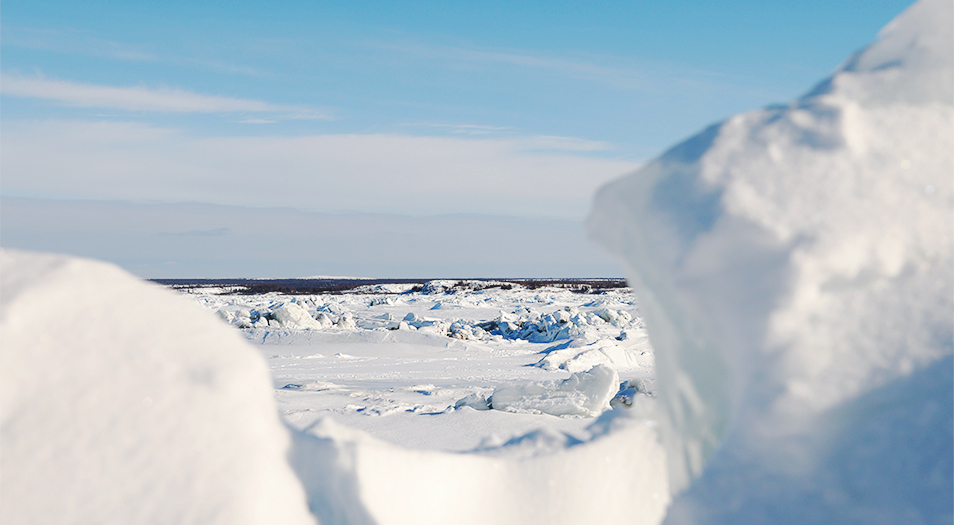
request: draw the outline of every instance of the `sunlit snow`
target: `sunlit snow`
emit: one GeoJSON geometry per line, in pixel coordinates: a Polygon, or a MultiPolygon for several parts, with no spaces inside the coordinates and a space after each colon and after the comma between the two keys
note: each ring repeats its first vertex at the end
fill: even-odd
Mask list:
{"type": "Polygon", "coordinates": [[[954,7],[949,0],[921,0],[884,28],[875,41],[797,101],[728,118],[598,193],[588,225],[593,236],[625,263],[633,288],[581,294],[554,287],[530,288],[483,282],[433,281],[422,287],[367,285],[345,294],[245,295],[232,288],[168,291],[101,262],[7,250],[0,257],[0,450],[2,523],[565,524],[590,523],[950,523],[954,515],[954,227],[954,7]]]}

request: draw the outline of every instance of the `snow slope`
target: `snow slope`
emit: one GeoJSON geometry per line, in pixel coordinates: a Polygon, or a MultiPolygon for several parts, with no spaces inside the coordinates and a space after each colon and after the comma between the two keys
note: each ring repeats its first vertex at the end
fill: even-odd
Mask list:
{"type": "Polygon", "coordinates": [[[291,444],[290,435],[277,416],[266,365],[237,333],[175,294],[140,281],[112,265],[64,257],[5,251],[0,252],[0,285],[4,297],[0,309],[0,460],[3,480],[0,490],[0,521],[6,524],[33,523],[185,523],[199,524],[276,523],[295,524],[316,523],[307,508],[305,494],[287,459],[291,444]]]}
{"type": "Polygon", "coordinates": [[[954,90],[952,86],[952,3],[948,0],[921,0],[880,31],[877,41],[851,58],[827,80],[793,103],[735,116],[678,145],[636,173],[599,191],[589,223],[590,232],[625,261],[641,304],[656,354],[660,395],[665,411],[664,438],[674,490],[688,489],[674,503],[666,523],[951,523],[953,506],[952,353],[954,349],[954,216],[954,90]]]}

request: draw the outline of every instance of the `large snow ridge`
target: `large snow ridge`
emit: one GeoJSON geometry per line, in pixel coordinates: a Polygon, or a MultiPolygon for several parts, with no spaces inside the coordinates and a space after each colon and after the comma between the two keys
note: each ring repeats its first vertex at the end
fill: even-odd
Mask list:
{"type": "Polygon", "coordinates": [[[882,30],[876,42],[849,59],[833,76],[793,103],[735,116],[678,145],[635,174],[601,189],[588,224],[593,235],[626,262],[656,353],[660,397],[665,408],[663,432],[673,489],[687,489],[671,508],[666,523],[952,523],[952,483],[952,378],[954,202],[954,91],[952,87],[952,3],[948,0],[923,0],[908,9],[882,30]]]}

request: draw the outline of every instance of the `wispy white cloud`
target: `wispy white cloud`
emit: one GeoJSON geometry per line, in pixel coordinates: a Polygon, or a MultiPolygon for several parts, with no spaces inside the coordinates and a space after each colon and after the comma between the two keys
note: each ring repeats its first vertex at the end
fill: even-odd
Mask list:
{"type": "Polygon", "coordinates": [[[502,126],[495,126],[472,124],[459,124],[437,123],[417,122],[415,123],[409,123],[401,124],[398,126],[438,129],[447,131],[453,134],[468,135],[487,135],[504,132],[513,132],[514,128],[502,126]]]}
{"type": "Polygon", "coordinates": [[[270,113],[281,119],[329,119],[328,115],[316,109],[299,106],[273,104],[257,100],[199,94],[179,89],[169,88],[121,87],[3,74],[0,78],[0,94],[13,97],[41,99],[72,107],[95,108],[130,111],[193,113],[270,113]]]}
{"type": "Polygon", "coordinates": [[[274,119],[258,118],[245,118],[247,119],[242,119],[238,121],[239,123],[252,124],[274,124],[278,121],[274,119]]]}
{"type": "Polygon", "coordinates": [[[692,68],[672,63],[643,60],[633,57],[577,53],[571,56],[563,56],[519,49],[476,47],[438,44],[365,42],[365,46],[398,53],[408,57],[422,58],[440,63],[452,68],[478,68],[499,65],[515,66],[529,70],[550,73],[563,77],[583,80],[626,91],[658,91],[665,86],[667,90],[677,86],[725,87],[725,75],[699,68],[692,68]]]}
{"type": "Polygon", "coordinates": [[[88,32],[70,29],[41,29],[17,26],[4,26],[4,47],[18,47],[49,52],[103,58],[128,62],[155,63],[163,63],[233,74],[258,75],[260,71],[248,66],[195,56],[179,56],[160,53],[135,45],[96,37],[88,32]]]}
{"type": "Polygon", "coordinates": [[[6,122],[3,129],[4,150],[0,165],[4,176],[0,188],[5,194],[102,199],[192,201],[251,206],[287,206],[328,211],[337,210],[415,214],[446,213],[479,213],[580,218],[586,213],[592,193],[604,182],[638,168],[638,163],[592,155],[609,147],[604,143],[564,137],[512,136],[508,137],[422,136],[371,134],[197,138],[183,131],[109,122],[6,122]]]}
{"type": "Polygon", "coordinates": [[[614,150],[614,146],[607,142],[590,140],[573,137],[520,134],[515,128],[509,127],[472,124],[413,123],[402,125],[408,127],[428,128],[448,132],[453,135],[460,135],[478,137],[507,142],[524,151],[583,152],[602,152],[614,150]]]}
{"type": "Polygon", "coordinates": [[[541,69],[559,73],[564,75],[598,81],[611,84],[618,87],[631,88],[645,87],[649,85],[646,72],[628,68],[604,66],[592,63],[583,62],[511,52],[497,52],[459,48],[448,48],[449,52],[469,60],[495,62],[531,68],[541,69]]]}
{"type": "Polygon", "coordinates": [[[609,143],[601,141],[594,141],[572,137],[552,136],[540,135],[538,136],[524,137],[514,140],[515,144],[519,144],[521,148],[527,151],[552,151],[575,152],[586,152],[609,151],[615,148],[609,143]]]}

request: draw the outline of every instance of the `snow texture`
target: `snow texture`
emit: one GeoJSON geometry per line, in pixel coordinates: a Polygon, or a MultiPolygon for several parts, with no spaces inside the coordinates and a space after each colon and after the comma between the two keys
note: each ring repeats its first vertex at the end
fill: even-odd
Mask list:
{"type": "Polygon", "coordinates": [[[287,459],[292,440],[278,417],[266,365],[233,329],[173,293],[145,283],[106,263],[5,250],[0,252],[3,299],[0,309],[0,404],[3,480],[0,496],[0,521],[6,524],[33,523],[137,523],[228,524],[255,523],[314,524],[304,492],[287,459]]]}
{"type": "Polygon", "coordinates": [[[954,350],[954,237],[952,171],[954,167],[954,90],[952,86],[952,3],[948,0],[921,0],[881,30],[875,43],[851,57],[829,78],[792,104],[741,114],[713,126],[672,149],[636,173],[600,190],[588,226],[593,236],[624,260],[639,300],[656,353],[664,438],[673,489],[683,491],[670,510],[666,523],[952,523],[953,492],[952,357],[954,350]]]}
{"type": "Polygon", "coordinates": [[[618,393],[619,377],[615,370],[605,365],[599,364],[587,371],[574,373],[567,379],[560,381],[552,380],[544,382],[510,383],[501,385],[494,389],[490,402],[491,408],[513,412],[545,413],[560,416],[568,415],[595,416],[610,408],[609,402],[618,393]]]}
{"type": "Polygon", "coordinates": [[[311,507],[324,524],[462,524],[496,524],[659,523],[669,502],[664,459],[654,428],[630,416],[634,411],[611,411],[596,421],[583,441],[550,431],[537,431],[483,452],[463,454],[404,449],[335,423],[327,417],[296,437],[294,462],[311,497],[311,507]]]}

